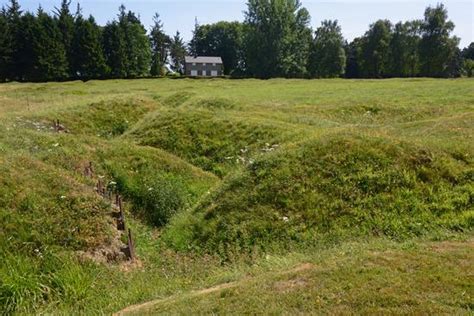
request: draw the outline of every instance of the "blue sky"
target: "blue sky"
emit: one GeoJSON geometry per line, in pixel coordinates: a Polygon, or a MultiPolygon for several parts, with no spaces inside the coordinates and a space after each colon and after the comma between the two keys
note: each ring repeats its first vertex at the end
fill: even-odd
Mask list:
{"type": "MultiPolygon", "coordinates": [[[[246,8],[246,0],[121,0],[79,0],[85,15],[93,14],[101,25],[116,17],[119,4],[124,3],[127,8],[139,14],[145,26],[151,26],[153,13],[158,12],[164,23],[165,31],[169,34],[174,34],[178,29],[186,40],[190,39],[196,16],[201,24],[216,22],[220,20],[243,21],[243,12],[246,8]]],[[[429,5],[433,6],[440,1],[412,0],[332,0],[302,0],[303,6],[309,10],[312,18],[311,24],[313,28],[318,27],[323,19],[337,19],[341,24],[344,36],[350,40],[361,35],[368,29],[368,25],[380,18],[387,19],[395,22],[422,18],[425,7],[429,5]]],[[[455,23],[456,27],[454,34],[461,38],[461,48],[474,41],[474,0],[444,0],[443,2],[448,9],[450,19],[455,23]]],[[[23,9],[34,11],[40,3],[47,10],[51,10],[60,3],[60,0],[20,0],[23,9]]],[[[9,0],[0,0],[0,5],[7,4],[9,0]]],[[[72,0],[74,11],[78,0],[72,0]]]]}

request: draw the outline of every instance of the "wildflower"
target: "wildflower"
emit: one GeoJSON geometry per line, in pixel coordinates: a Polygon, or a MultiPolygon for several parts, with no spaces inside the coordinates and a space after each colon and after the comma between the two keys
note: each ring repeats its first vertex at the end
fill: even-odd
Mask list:
{"type": "Polygon", "coordinates": [[[61,144],[57,143],[53,145],[53,147],[57,147],[61,144]]]}
{"type": "Polygon", "coordinates": [[[282,218],[284,222],[288,222],[289,220],[289,218],[285,216],[282,218]]]}

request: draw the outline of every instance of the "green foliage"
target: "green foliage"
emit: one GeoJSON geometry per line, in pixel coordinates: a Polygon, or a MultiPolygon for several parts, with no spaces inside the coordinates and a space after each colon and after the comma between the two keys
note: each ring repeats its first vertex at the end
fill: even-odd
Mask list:
{"type": "Polygon", "coordinates": [[[184,73],[184,65],[186,53],[186,50],[184,42],[181,36],[179,31],[177,31],[177,33],[171,38],[170,47],[171,69],[177,73],[182,74],[184,73]]]}
{"type": "Polygon", "coordinates": [[[390,43],[389,71],[389,75],[395,77],[416,77],[419,73],[419,53],[418,49],[420,41],[420,29],[421,21],[411,21],[404,23],[400,22],[395,25],[390,43]]]}
{"type": "Polygon", "coordinates": [[[62,41],[62,37],[60,29],[57,26],[57,22],[50,16],[40,9],[39,8],[37,15],[37,28],[35,32],[34,45],[37,57],[37,72],[41,75],[40,80],[50,81],[55,80],[63,80],[68,78],[68,64],[67,60],[66,49],[62,41]]]}
{"type": "Polygon", "coordinates": [[[457,47],[460,40],[456,37],[450,37],[450,33],[454,30],[454,24],[448,20],[447,11],[442,3],[433,8],[429,7],[426,9],[423,23],[421,27],[422,31],[422,37],[420,45],[421,76],[439,77],[452,76],[448,65],[455,56],[457,47]]]}
{"type": "Polygon", "coordinates": [[[248,75],[260,78],[283,77],[301,77],[307,74],[306,66],[308,61],[309,46],[311,39],[311,31],[309,27],[310,16],[306,9],[301,7],[300,0],[279,0],[275,1],[263,0],[248,0],[245,15],[245,38],[244,42],[245,52],[245,62],[248,75]]]}
{"type": "Polygon", "coordinates": [[[243,25],[238,22],[228,22],[222,21],[214,24],[202,25],[197,25],[197,28],[194,30],[193,37],[189,45],[191,54],[197,56],[217,56],[222,57],[225,75],[241,73],[244,71],[242,63],[243,55],[243,25]]]}
{"type": "Polygon", "coordinates": [[[321,27],[318,28],[315,33],[315,38],[312,44],[308,68],[312,77],[325,78],[333,78],[338,77],[344,74],[346,59],[344,48],[344,40],[342,35],[341,28],[337,23],[337,21],[326,21],[328,20],[322,22],[321,27]]]}
{"type": "Polygon", "coordinates": [[[464,61],[464,65],[463,65],[465,73],[468,77],[473,77],[474,75],[474,59],[467,59],[464,61]]]}
{"type": "Polygon", "coordinates": [[[462,54],[462,55],[464,59],[469,59],[474,60],[474,42],[472,42],[469,46],[463,49],[462,54]]]}
{"type": "Polygon", "coordinates": [[[82,79],[104,78],[108,72],[101,41],[102,37],[101,29],[96,23],[93,17],[91,16],[86,20],[83,19],[82,15],[77,15],[75,21],[71,55],[73,56],[71,65],[73,76],[82,79]]]}
{"type": "Polygon", "coordinates": [[[73,47],[74,39],[73,39],[75,31],[74,18],[70,11],[70,6],[71,0],[61,0],[60,8],[56,8],[57,25],[61,33],[61,37],[62,41],[66,54],[68,65],[70,66],[69,71],[69,77],[76,77],[72,67],[75,61],[74,60],[73,47]]]}
{"type": "Polygon", "coordinates": [[[152,76],[160,76],[164,75],[163,71],[162,71],[165,66],[166,62],[168,58],[168,53],[170,42],[170,38],[164,33],[163,29],[163,25],[157,12],[154,17],[154,24],[152,29],[150,33],[150,38],[152,53],[151,71],[150,72],[152,76]]]}
{"type": "Polygon", "coordinates": [[[389,72],[389,53],[390,43],[392,36],[392,26],[390,21],[386,20],[379,20],[370,26],[369,30],[362,39],[361,48],[361,63],[362,77],[379,78],[386,77],[389,72]]]}

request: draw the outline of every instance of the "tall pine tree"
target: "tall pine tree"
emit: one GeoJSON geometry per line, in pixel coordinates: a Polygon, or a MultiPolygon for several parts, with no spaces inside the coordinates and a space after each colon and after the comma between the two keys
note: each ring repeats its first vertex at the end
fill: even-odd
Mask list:
{"type": "Polygon", "coordinates": [[[37,28],[35,34],[34,47],[38,59],[37,61],[38,73],[42,75],[38,80],[47,81],[58,81],[68,79],[68,66],[66,52],[63,42],[61,33],[56,20],[39,8],[37,15],[37,28]]]}
{"type": "Polygon", "coordinates": [[[184,73],[184,64],[186,53],[186,48],[183,40],[181,36],[179,31],[178,30],[171,40],[170,46],[170,50],[171,66],[173,70],[174,71],[179,73],[182,74],[184,73]]]}
{"type": "MultiPolygon", "coordinates": [[[[71,0],[62,0],[60,8],[56,8],[56,14],[57,22],[61,35],[63,45],[66,52],[67,59],[69,68],[74,64],[73,55],[74,57],[73,48],[74,24],[74,18],[70,11],[70,6],[71,0]]],[[[73,69],[69,69],[69,74],[71,78],[75,76],[73,69]]]]}
{"type": "Polygon", "coordinates": [[[5,12],[6,24],[6,31],[4,34],[6,46],[4,47],[2,55],[4,55],[3,59],[5,64],[3,72],[9,80],[21,80],[21,77],[18,72],[18,67],[17,63],[19,54],[21,51],[21,43],[22,39],[20,33],[21,28],[20,25],[20,21],[22,13],[20,6],[17,0],[10,0],[10,3],[7,7],[5,12]]]}
{"type": "Polygon", "coordinates": [[[104,54],[101,41],[101,28],[96,24],[95,20],[91,15],[86,21],[83,17],[79,8],[75,19],[74,34],[72,44],[72,58],[73,62],[72,67],[75,76],[84,80],[107,77],[107,66],[105,62],[104,54]]]}
{"type": "Polygon", "coordinates": [[[11,53],[10,51],[11,47],[9,45],[7,37],[8,28],[5,8],[0,9],[0,82],[3,82],[7,80],[7,70],[10,60],[11,53]]]}
{"type": "Polygon", "coordinates": [[[152,58],[151,67],[150,71],[152,76],[159,76],[164,74],[163,69],[165,65],[168,58],[168,53],[170,42],[170,38],[164,33],[163,28],[163,24],[158,13],[156,13],[153,18],[154,24],[150,33],[150,40],[152,52],[152,58]]]}

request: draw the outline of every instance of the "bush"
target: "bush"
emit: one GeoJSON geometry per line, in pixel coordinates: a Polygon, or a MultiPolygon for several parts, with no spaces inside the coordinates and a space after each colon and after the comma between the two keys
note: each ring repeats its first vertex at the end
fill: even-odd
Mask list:
{"type": "Polygon", "coordinates": [[[141,180],[129,178],[122,176],[117,176],[117,182],[118,188],[132,204],[132,208],[135,213],[141,216],[155,226],[160,227],[166,225],[172,216],[184,208],[186,204],[186,193],[183,183],[175,178],[163,175],[155,175],[141,180]]]}
{"type": "Polygon", "coordinates": [[[469,77],[473,77],[474,73],[474,60],[470,59],[466,59],[464,62],[463,66],[465,74],[469,77]]]}

